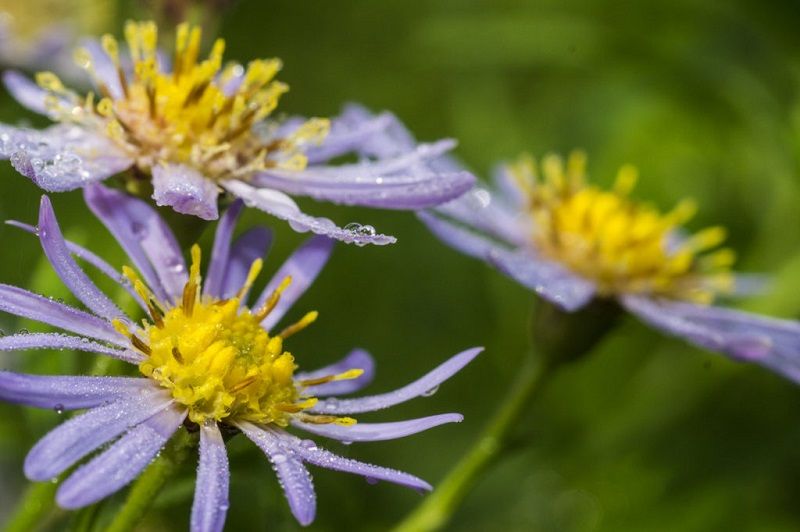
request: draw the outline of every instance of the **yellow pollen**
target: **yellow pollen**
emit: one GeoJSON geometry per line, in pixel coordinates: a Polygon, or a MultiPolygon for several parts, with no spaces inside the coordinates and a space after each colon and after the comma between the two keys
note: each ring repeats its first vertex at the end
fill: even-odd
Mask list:
{"type": "MultiPolygon", "coordinates": [[[[309,381],[294,381],[296,366],[293,355],[283,348],[284,339],[311,324],[318,313],[312,312],[277,335],[272,336],[261,326],[262,316],[242,306],[240,296],[222,300],[209,297],[201,297],[200,248],[193,245],[191,252],[192,261],[181,301],[175,307],[157,301],[135,271],[125,266],[122,272],[135,288],[150,314],[150,321],[145,320],[141,329],[133,327],[119,320],[113,322],[115,329],[129,338],[134,349],[144,356],[138,367],[141,373],[169,391],[175,402],[186,407],[190,421],[200,424],[209,421],[239,421],[286,426],[293,417],[315,423],[354,424],[355,419],[332,416],[315,416],[304,412],[317,403],[317,399],[304,392],[306,387],[336,380],[355,378],[364,372],[353,369],[337,375],[309,381]]],[[[256,260],[239,294],[246,293],[261,269],[261,260],[256,260]]],[[[287,278],[275,292],[273,307],[291,279],[287,278]]]]}
{"type": "Polygon", "coordinates": [[[112,35],[104,35],[101,40],[102,48],[116,69],[116,80],[100,79],[90,54],[84,48],[75,52],[76,63],[92,78],[102,97],[95,106],[92,94],[82,97],[70,90],[53,73],[40,73],[37,77],[40,86],[50,93],[48,104],[51,115],[60,122],[75,122],[110,138],[134,160],[139,171],[147,176],[157,164],[185,164],[216,181],[232,178],[247,179],[255,172],[268,168],[303,169],[307,161],[301,150],[309,144],[321,142],[329,130],[329,120],[314,117],[284,138],[274,138],[259,130],[257,125],[269,117],[288,86],[274,79],[281,67],[279,59],[261,59],[252,61],[245,67],[234,62],[223,67],[224,40],[218,39],[205,59],[200,59],[202,33],[200,28],[181,23],[176,30],[172,72],[165,72],[158,51],[158,30],[154,22],[128,22],[124,30],[126,47],[122,47],[112,35]],[[129,54],[132,68],[126,69],[122,53],[129,54]],[[113,94],[109,83],[119,84],[121,94],[113,94]]]}
{"type": "Polygon", "coordinates": [[[733,279],[730,268],[734,260],[733,252],[727,248],[717,249],[726,237],[722,227],[711,227],[684,238],[680,236],[680,227],[692,217],[697,209],[692,201],[682,201],[669,213],[661,213],[651,206],[632,200],[629,196],[638,178],[637,170],[630,165],[622,166],[611,190],[604,190],[587,182],[585,153],[573,152],[565,162],[557,155],[548,155],[542,160],[540,177],[535,160],[526,154],[507,169],[526,196],[532,223],[532,237],[537,250],[544,256],[560,263],[578,274],[595,282],[601,295],[647,294],[708,304],[717,294],[731,290],[733,279]]]}

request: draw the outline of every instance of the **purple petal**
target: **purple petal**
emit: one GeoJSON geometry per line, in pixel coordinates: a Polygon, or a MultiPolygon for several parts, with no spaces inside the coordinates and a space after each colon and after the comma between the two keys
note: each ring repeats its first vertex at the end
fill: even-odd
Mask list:
{"type": "Polygon", "coordinates": [[[407,473],[362,462],[352,459],[339,456],[319,447],[311,440],[303,440],[283,431],[276,431],[277,436],[283,441],[285,446],[292,448],[303,461],[323,468],[360,475],[370,480],[381,480],[390,482],[420,491],[429,491],[433,488],[427,482],[407,473]]]}
{"type": "Polygon", "coordinates": [[[54,326],[81,335],[112,343],[124,347],[128,347],[129,340],[116,331],[111,324],[93,315],[36,294],[31,293],[17,287],[0,284],[0,310],[11,314],[54,326]]]}
{"type": "Polygon", "coordinates": [[[363,156],[384,159],[398,156],[413,151],[417,143],[414,137],[397,117],[391,113],[385,112],[379,115],[375,115],[361,105],[352,103],[345,106],[344,110],[337,121],[346,123],[353,127],[364,127],[368,124],[380,120],[387,120],[388,123],[374,134],[363,139],[353,150],[363,156]]]}
{"type": "Polygon", "coordinates": [[[595,287],[593,283],[574,274],[559,264],[554,262],[538,259],[525,250],[510,251],[496,248],[489,252],[488,259],[493,264],[502,272],[516,281],[569,312],[575,311],[589,303],[595,294],[595,287]]]}
{"type": "Polygon", "coordinates": [[[446,423],[458,423],[463,420],[463,416],[459,414],[442,414],[398,422],[380,423],[360,423],[350,426],[342,426],[333,424],[323,425],[292,421],[293,425],[313,434],[338,440],[344,442],[357,442],[391,440],[415,434],[446,423]]]}
{"type": "Polygon", "coordinates": [[[459,371],[475,358],[484,348],[471,348],[454,356],[421,378],[397,390],[383,394],[361,398],[347,399],[328,399],[321,401],[308,411],[329,414],[353,414],[381,410],[423,395],[435,389],[442,383],[459,371]]]}
{"type": "Polygon", "coordinates": [[[460,252],[472,257],[484,260],[495,250],[501,250],[506,249],[506,245],[491,239],[474,231],[470,228],[459,226],[429,211],[420,211],[416,213],[418,217],[428,228],[432,233],[446,244],[460,252]]]}
{"type": "Polygon", "coordinates": [[[350,170],[354,175],[373,182],[348,184],[328,176],[325,168],[309,169],[302,172],[282,172],[278,170],[260,173],[255,180],[258,185],[275,189],[294,195],[308,196],[321,201],[328,201],[343,205],[355,205],[389,209],[414,210],[438,205],[458,197],[470,189],[476,180],[469,172],[447,173],[428,172],[416,171],[413,175],[391,176],[371,176],[360,174],[357,168],[350,170]]]}
{"type": "Polygon", "coordinates": [[[98,185],[84,188],[84,196],[88,206],[115,237],[131,259],[144,280],[162,302],[177,302],[187,281],[186,265],[180,248],[171,230],[151,207],[142,201],[115,190],[98,185]]]}
{"type": "Polygon", "coordinates": [[[94,503],[118,491],[135,479],[150,463],[183,422],[187,411],[170,406],[131,429],[110,447],[71,474],[59,488],[56,495],[56,501],[59,506],[66,509],[78,509],[94,503]]]}
{"type": "Polygon", "coordinates": [[[306,232],[310,231],[316,234],[323,235],[348,243],[354,243],[360,245],[372,244],[377,245],[384,245],[396,242],[394,237],[375,233],[373,227],[354,224],[352,228],[340,228],[327,218],[315,217],[303,213],[292,199],[284,193],[267,188],[256,188],[244,182],[234,180],[230,180],[220,184],[235,196],[244,200],[247,205],[257,208],[280,219],[287,221],[296,232],[306,232]]]}
{"type": "Polygon", "coordinates": [[[658,300],[641,296],[627,296],[621,299],[625,308],[650,325],[670,335],[680,337],[698,346],[725,354],[738,361],[755,363],[766,367],[796,382],[800,382],[800,322],[765,317],[739,311],[676,301],[658,300]]]}
{"type": "Polygon", "coordinates": [[[83,187],[91,183],[102,180],[125,170],[133,164],[132,160],[109,140],[92,132],[70,124],[59,124],[43,130],[15,129],[8,142],[1,142],[0,157],[9,157],[13,167],[19,172],[32,180],[42,189],[52,192],[63,192],[83,187]]]}
{"type": "Polygon", "coordinates": [[[296,301],[312,284],[327,262],[332,252],[334,241],[326,237],[320,236],[314,236],[307,240],[288,258],[271,279],[253,307],[258,309],[265,303],[268,297],[280,284],[287,276],[291,276],[292,282],[283,292],[277,305],[262,322],[263,327],[268,330],[275,326],[296,301]]]}
{"type": "MultiPolygon", "coordinates": [[[[146,309],[139,296],[135,292],[131,286],[120,274],[120,273],[104,260],[89,250],[69,240],[65,240],[67,248],[73,256],[77,257],[91,265],[97,269],[108,278],[124,289],[138,302],[144,311],[146,309]]],[[[7,220],[6,224],[20,229],[34,235],[38,235],[38,229],[32,225],[14,220],[7,220]]]]}
{"type": "Polygon", "coordinates": [[[316,497],[311,476],[297,455],[294,448],[286,445],[284,441],[277,436],[274,430],[264,428],[248,423],[238,423],[237,427],[266,454],[276,471],[293,514],[301,525],[306,526],[313,522],[316,510],[316,497]]]}
{"type": "Polygon", "coordinates": [[[219,188],[214,182],[188,166],[182,165],[169,164],[155,166],[152,171],[152,179],[154,191],[152,196],[158,206],[170,206],[177,212],[184,214],[193,215],[205,220],[214,220],[218,218],[217,198],[219,194],[219,188]]]}
{"type": "Polygon", "coordinates": [[[77,350],[106,355],[135,364],[139,363],[143,357],[135,351],[118,349],[77,336],[71,336],[59,333],[25,333],[0,337],[0,351],[11,351],[35,349],[42,349],[77,350]]]}
{"type": "Polygon", "coordinates": [[[224,442],[216,423],[210,423],[201,427],[200,438],[200,457],[194,499],[192,508],[191,527],[192,532],[218,532],[223,530],[229,503],[228,495],[229,489],[229,467],[227,454],[224,442]]]}
{"type": "Polygon", "coordinates": [[[492,176],[494,183],[501,196],[514,208],[519,209],[525,208],[529,199],[528,194],[520,188],[519,181],[509,172],[509,168],[507,164],[501,164],[494,169],[492,176]]]}
{"type": "MultiPolygon", "coordinates": [[[[272,232],[262,227],[254,227],[242,234],[234,244],[228,261],[221,293],[222,298],[231,298],[242,288],[253,262],[259,258],[265,258],[272,241],[272,232]]],[[[248,297],[244,294],[243,301],[248,297]]]]}
{"type": "Polygon", "coordinates": [[[45,104],[45,100],[49,93],[40,87],[26,76],[18,71],[8,70],[2,74],[2,80],[6,88],[13,98],[26,108],[39,114],[48,115],[48,110],[45,104]]]}
{"type": "Polygon", "coordinates": [[[100,84],[102,84],[109,92],[113,99],[118,99],[123,97],[123,93],[119,78],[117,67],[105,52],[100,42],[96,39],[82,39],[80,43],[91,55],[94,73],[100,83],[95,83],[96,89],[102,91],[100,84]]]}
{"type": "Polygon", "coordinates": [[[170,406],[172,400],[166,391],[159,390],[154,392],[133,394],[126,400],[95,408],[58,426],[38,441],[26,457],[24,467],[25,474],[29,479],[37,481],[50,481],[86,455],[147,419],[170,406]]]}
{"type": "Polygon", "coordinates": [[[304,152],[310,164],[321,163],[353,151],[357,151],[361,145],[366,143],[377,134],[388,127],[395,119],[389,112],[374,116],[368,113],[360,116],[351,109],[346,108],[340,117],[335,118],[332,122],[330,132],[319,146],[308,147],[304,152]]]}
{"type": "Polygon", "coordinates": [[[61,411],[90,408],[100,406],[141,391],[151,386],[150,381],[144,378],[120,377],[66,376],[45,376],[22,374],[0,371],[0,399],[17,404],[61,411]]]}
{"type": "Polygon", "coordinates": [[[343,373],[352,369],[360,369],[364,371],[358,378],[331,382],[315,386],[306,387],[307,392],[317,397],[340,395],[356,392],[371,383],[375,374],[375,362],[371,355],[362,349],[354,349],[343,359],[331,365],[309,372],[303,372],[295,374],[295,381],[309,380],[343,373]]]}
{"type": "Polygon", "coordinates": [[[217,225],[209,264],[204,281],[204,294],[220,298],[222,285],[228,263],[233,232],[243,208],[243,203],[238,200],[231,204],[222,216],[217,225]]]}
{"type": "Polygon", "coordinates": [[[97,315],[109,321],[116,319],[128,320],[121,310],[102,292],[98,288],[80,268],[71,255],[65,243],[51,204],[46,195],[41,198],[38,228],[38,235],[47,258],[60,278],[75,296],[97,315]]]}

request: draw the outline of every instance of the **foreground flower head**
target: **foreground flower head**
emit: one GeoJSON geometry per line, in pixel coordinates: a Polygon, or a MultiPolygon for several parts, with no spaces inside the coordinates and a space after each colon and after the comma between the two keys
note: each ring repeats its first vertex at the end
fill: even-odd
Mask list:
{"type": "MultiPolygon", "coordinates": [[[[735,254],[721,245],[726,235],[721,227],[711,227],[690,235],[683,227],[696,211],[693,202],[685,201],[666,214],[629,197],[638,177],[632,166],[622,167],[610,191],[589,183],[585,174],[585,155],[576,151],[565,162],[557,155],[545,156],[540,169],[531,157],[524,156],[516,163],[503,166],[495,173],[495,190],[478,188],[449,203],[418,215],[441,240],[466,254],[487,261],[508,276],[569,312],[578,310],[596,298],[616,299],[623,307],[652,326],[703,347],[724,353],[736,359],[758,363],[800,383],[800,324],[711,306],[716,297],[736,293],[738,280],[731,270],[735,254]]],[[[438,164],[456,166],[455,162],[446,158],[438,164]]]]}
{"type": "Polygon", "coordinates": [[[59,124],[41,131],[5,126],[0,129],[0,156],[10,158],[15,168],[47,191],[66,191],[121,173],[129,190],[141,195],[150,194],[157,204],[208,220],[218,218],[218,196],[223,190],[253,206],[289,222],[295,230],[323,234],[346,242],[384,244],[393,242],[395,238],[378,234],[369,226],[338,227],[329,220],[302,213],[289,194],[346,204],[395,209],[415,209],[434,206],[459,196],[473,185],[474,177],[467,172],[432,172],[423,161],[440,156],[455,145],[451,140],[413,146],[389,154],[370,151],[371,137],[392,126],[397,119],[387,113],[375,117],[353,106],[332,122],[319,118],[274,121],[271,116],[288,85],[274,79],[282,64],[277,59],[251,61],[246,67],[236,63],[223,64],[224,41],[218,38],[206,59],[200,59],[201,29],[184,24],[177,28],[172,59],[159,51],[156,24],[128,22],[125,28],[126,54],[116,39],[109,35],[76,51],[75,59],[91,78],[95,91],[83,96],[71,90],[52,72],[38,73],[36,85],[14,71],[3,77],[10,92],[24,105],[47,116],[59,124]],[[363,157],[359,163],[327,167],[324,162],[348,153],[363,157]]]}
{"type": "Polygon", "coordinates": [[[429,484],[409,474],[341,457],[287,431],[290,426],[305,432],[348,442],[395,439],[463,418],[455,413],[389,423],[356,423],[353,415],[387,408],[425,394],[460,370],[482,350],[478,348],[461,352],[420,379],[396,391],[360,398],[335,398],[364,388],[372,379],[374,362],[366,352],[356,349],[336,364],[306,373],[296,373],[295,357],[286,350],[283,342],[315,321],[315,311],[273,333],[272,329],[315,279],[329,257],[333,242],[326,237],[313,236],[283,264],[252,306],[247,304],[251,287],[259,273],[271,235],[261,227],[248,230],[235,241],[231,240],[242,205],[235,202],[220,221],[205,277],[201,280],[201,250],[193,246],[188,268],[171,232],[151,207],[140,201],[97,184],[84,189],[89,207],[115,236],[137,269],[125,267],[121,275],[95,254],[63,238],[49,200],[43,196],[37,227],[12,223],[36,234],[53,268],[88,312],[12,286],[0,285],[0,310],[57,327],[69,333],[29,333],[0,337],[0,350],[72,349],[103,354],[135,365],[140,377],[45,376],[0,372],[0,400],[58,410],[88,410],[51,431],[34,446],[25,460],[25,473],[31,480],[50,481],[96,450],[97,454],[67,477],[57,490],[57,504],[69,509],[87,506],[115,492],[136,478],[177,430],[199,431],[200,458],[192,516],[192,530],[222,530],[228,506],[228,462],[221,431],[240,431],[265,452],[281,482],[293,514],[304,526],[315,518],[316,497],[306,463],[429,491],[429,484]],[[132,293],[147,317],[139,323],[130,318],[89,279],[74,257],[88,263],[132,293]]]}

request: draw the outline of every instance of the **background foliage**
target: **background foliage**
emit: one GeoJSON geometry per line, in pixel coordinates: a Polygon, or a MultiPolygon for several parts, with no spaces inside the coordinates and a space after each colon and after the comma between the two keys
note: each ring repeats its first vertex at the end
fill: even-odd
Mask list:
{"type": "MultiPolygon", "coordinates": [[[[782,317],[800,315],[800,62],[799,5],[795,2],[664,0],[640,2],[586,0],[262,1],[238,2],[219,22],[231,58],[281,57],[286,65],[281,78],[293,87],[279,108],[285,112],[329,116],[353,99],[377,110],[392,109],[422,140],[451,136],[460,139],[459,156],[483,176],[495,162],[527,150],[535,154],[581,147],[588,150],[591,176],[605,184],[625,161],[638,165],[642,176],[636,195],[667,209],[684,196],[694,196],[702,207],[693,229],[720,222],[728,227],[743,270],[776,274],[771,291],[746,305],[782,317]]],[[[740,366],[658,335],[629,318],[591,357],[562,371],[520,425],[520,448],[485,478],[453,521],[452,530],[760,530],[797,530],[800,516],[800,393],[795,386],[757,368],[740,366]]],[[[405,383],[466,346],[485,345],[487,352],[433,396],[374,417],[384,420],[454,410],[465,413],[466,422],[395,442],[329,447],[347,455],[411,471],[435,483],[473,440],[513,376],[526,343],[530,293],[482,265],[440,245],[410,214],[373,212],[315,204],[308,207],[342,222],[358,221],[399,236],[399,244],[388,248],[339,246],[325,273],[294,309],[293,316],[318,308],[322,319],[288,344],[302,366],[312,367],[334,359],[356,345],[369,349],[379,360],[379,375],[371,390],[380,391],[405,383]]],[[[362,479],[316,470],[320,515],[310,530],[384,530],[421,501],[418,495],[390,485],[369,486],[362,479]]],[[[264,456],[240,437],[231,443],[233,476],[228,530],[297,530],[264,456]]],[[[0,405],[0,515],[5,515],[25,485],[19,465],[32,442],[59,421],[59,414],[0,405]]],[[[0,280],[66,298],[33,237],[3,226],[0,280]]],[[[78,192],[53,198],[68,235],[121,265],[122,255],[96,220],[87,215],[78,192]]],[[[143,529],[179,529],[187,526],[194,465],[170,483],[143,529]]],[[[0,167],[0,218],[33,221],[41,192],[5,164],[0,167]]],[[[1,359],[0,366],[54,373],[87,370],[91,356],[34,352],[1,359]]],[[[273,269],[303,237],[259,213],[248,213],[246,224],[271,223],[278,236],[268,263],[273,269]]],[[[38,121],[2,95],[0,119],[38,121]]],[[[118,33],[124,17],[142,13],[125,2],[112,29],[118,33]]],[[[0,326],[6,333],[29,326],[2,315],[0,326]]],[[[66,516],[57,517],[52,527],[62,527],[66,516]]],[[[118,496],[103,509],[112,512],[118,496]]]]}

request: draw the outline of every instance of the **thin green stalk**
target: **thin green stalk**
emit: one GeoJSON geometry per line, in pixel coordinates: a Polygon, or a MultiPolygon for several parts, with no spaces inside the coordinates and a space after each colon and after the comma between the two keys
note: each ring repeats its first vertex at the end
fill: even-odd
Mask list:
{"type": "Polygon", "coordinates": [[[167,480],[175,474],[196,440],[184,430],[180,430],[165,451],[140,475],[131,488],[126,500],[106,530],[108,532],[127,532],[133,530],[148,511],[167,480]]]}
{"type": "Polygon", "coordinates": [[[394,532],[424,532],[438,530],[444,526],[485,470],[491,466],[504,452],[508,447],[511,433],[517,420],[529,401],[539,389],[549,368],[544,359],[534,353],[528,357],[510,391],[474,445],[438,486],[432,494],[396,528],[394,532]]]}
{"type": "Polygon", "coordinates": [[[55,508],[54,501],[55,493],[58,487],[57,483],[47,482],[30,484],[18,503],[12,515],[5,526],[5,532],[29,532],[36,529],[36,525],[55,508]]]}

